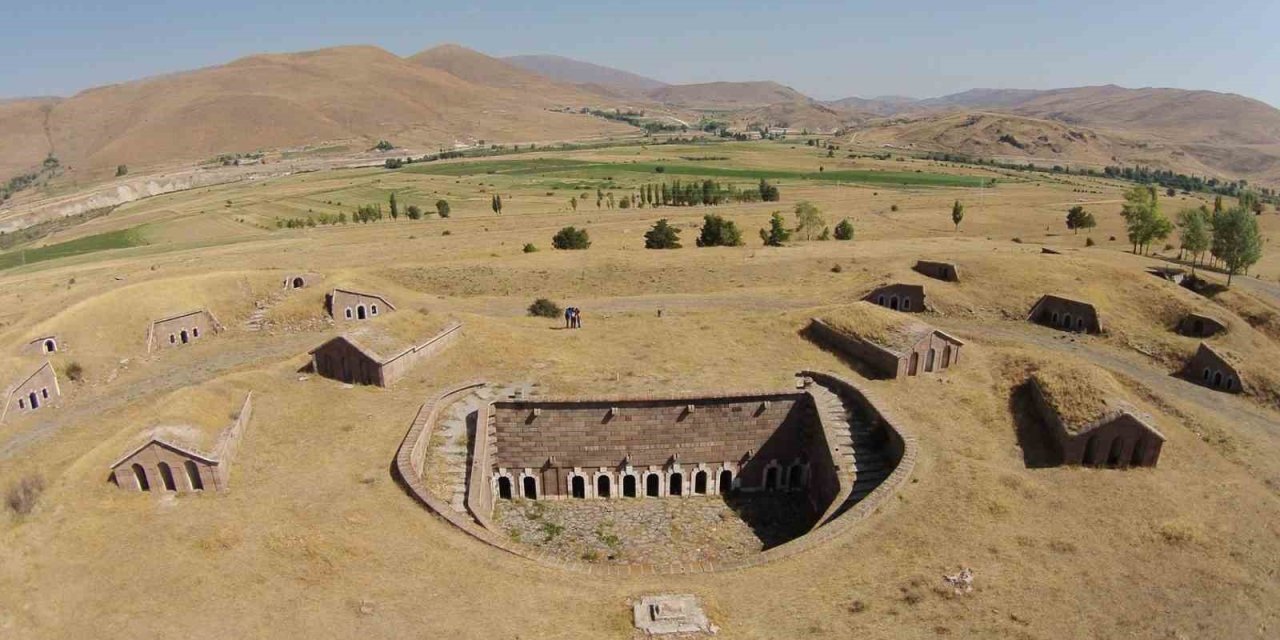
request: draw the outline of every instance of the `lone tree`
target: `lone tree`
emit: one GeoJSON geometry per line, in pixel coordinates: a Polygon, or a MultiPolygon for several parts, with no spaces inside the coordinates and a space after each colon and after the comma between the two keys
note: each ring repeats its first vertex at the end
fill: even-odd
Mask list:
{"type": "Polygon", "coordinates": [[[1209,213],[1207,208],[1188,208],[1180,211],[1177,215],[1180,241],[1180,260],[1184,254],[1189,254],[1192,261],[1192,270],[1193,274],[1201,255],[1210,248],[1212,239],[1211,235],[1209,213]]]}
{"type": "Polygon", "coordinates": [[[743,245],[740,231],[732,220],[727,220],[717,215],[705,215],[703,225],[700,231],[700,235],[696,242],[697,247],[734,246],[739,246],[743,245]]]}
{"type": "Polygon", "coordinates": [[[552,242],[554,249],[567,250],[583,250],[588,249],[591,243],[586,229],[578,229],[572,226],[560,229],[553,238],[552,242]]]}
{"type": "Polygon", "coordinates": [[[1212,253],[1219,258],[1228,270],[1228,288],[1235,273],[1248,269],[1260,259],[1262,254],[1262,244],[1256,218],[1251,212],[1242,207],[1234,207],[1218,217],[1213,229],[1212,253]]]}
{"type": "Polygon", "coordinates": [[[1090,229],[1097,226],[1096,220],[1092,214],[1084,209],[1082,205],[1077,205],[1068,210],[1066,221],[1066,226],[1077,234],[1080,229],[1090,229]]]}
{"type": "Polygon", "coordinates": [[[124,164],[119,164],[116,170],[116,177],[124,176],[128,174],[128,167],[124,164]]]}
{"type": "Polygon", "coordinates": [[[442,218],[448,218],[450,215],[450,206],[447,200],[440,199],[435,203],[437,214],[442,218]]]}
{"type": "Polygon", "coordinates": [[[956,231],[958,231],[958,227],[964,217],[964,205],[957,199],[953,205],[951,213],[951,218],[956,231]]]}
{"type": "Polygon", "coordinates": [[[761,200],[767,202],[780,201],[780,194],[777,187],[768,183],[765,179],[761,178],[759,185],[759,189],[761,200]]]}
{"type": "Polygon", "coordinates": [[[423,217],[423,213],[420,207],[416,205],[409,205],[406,209],[406,215],[408,219],[417,221],[423,217]]]}
{"type": "Polygon", "coordinates": [[[769,246],[780,247],[791,238],[791,231],[785,228],[783,218],[780,212],[774,212],[771,217],[769,227],[760,229],[760,236],[765,246],[769,246]]]}
{"type": "Polygon", "coordinates": [[[392,219],[398,219],[399,215],[399,211],[395,193],[391,192],[389,199],[389,203],[390,215],[392,219]]]}
{"type": "Polygon", "coordinates": [[[826,224],[818,207],[808,201],[801,201],[795,205],[794,210],[797,222],[795,232],[806,240],[810,240],[818,234],[826,224]]]}
{"type": "Polygon", "coordinates": [[[678,249],[682,246],[679,240],[679,230],[669,225],[668,220],[664,218],[657,221],[653,227],[644,234],[646,249],[678,249]]]}
{"type": "Polygon", "coordinates": [[[851,222],[847,218],[841,220],[836,226],[834,230],[834,237],[838,240],[852,240],[854,236],[854,228],[851,222]]]}

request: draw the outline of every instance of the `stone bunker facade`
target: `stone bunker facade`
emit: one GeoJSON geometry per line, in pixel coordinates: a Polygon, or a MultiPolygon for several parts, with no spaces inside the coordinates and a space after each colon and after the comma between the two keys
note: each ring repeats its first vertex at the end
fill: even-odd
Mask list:
{"type": "Polygon", "coordinates": [[[818,341],[865,365],[876,375],[889,379],[896,379],[928,373],[940,372],[956,365],[964,342],[944,332],[918,322],[908,327],[892,344],[838,329],[820,318],[813,318],[808,329],[809,334],[818,341]]]}
{"type": "Polygon", "coordinates": [[[183,346],[204,338],[221,332],[224,328],[210,311],[201,309],[157,320],[150,325],[147,338],[148,352],[161,348],[167,348],[183,346]]]}
{"type": "Polygon", "coordinates": [[[816,417],[812,397],[805,393],[752,393],[670,398],[580,398],[496,402],[491,406],[495,438],[489,456],[493,495],[500,499],[520,498],[531,499],[676,497],[746,491],[806,491],[815,513],[821,514],[835,497],[832,482],[823,477],[835,474],[830,450],[816,417]]]}
{"type": "Polygon", "coordinates": [[[390,348],[353,334],[347,334],[333,338],[310,351],[313,371],[319,375],[346,383],[388,387],[404,376],[416,365],[442,351],[456,341],[461,335],[462,324],[455,322],[439,333],[423,342],[397,345],[393,338],[385,342],[390,348]]]}
{"type": "Polygon", "coordinates": [[[231,464],[252,415],[252,392],[246,396],[233,421],[212,440],[197,427],[189,426],[158,427],[145,432],[139,444],[111,465],[111,480],[121,490],[145,492],[180,492],[225,491],[229,484],[231,464]]]}
{"type": "Polygon", "coordinates": [[[57,336],[49,335],[30,340],[21,350],[24,355],[45,356],[64,350],[65,345],[61,344],[57,336]]]}
{"type": "Polygon", "coordinates": [[[879,287],[864,296],[863,300],[894,311],[913,312],[922,312],[926,310],[924,286],[918,285],[896,283],[879,287]]]}
{"type": "Polygon", "coordinates": [[[326,297],[326,307],[332,318],[341,322],[350,321],[361,321],[371,319],[392,311],[396,310],[395,306],[386,299],[380,295],[335,288],[326,297]]]}
{"type": "Polygon", "coordinates": [[[1189,337],[1211,337],[1227,330],[1225,323],[1214,317],[1204,314],[1192,312],[1181,319],[1178,325],[1178,332],[1189,337]]]}
{"type": "Polygon", "coordinates": [[[11,386],[7,392],[4,409],[0,416],[0,422],[10,414],[29,413],[45,408],[55,406],[61,401],[61,391],[56,373],[50,362],[46,361],[31,373],[11,386]]]}
{"type": "Polygon", "coordinates": [[[1055,295],[1044,295],[1037,301],[1028,314],[1028,320],[1042,325],[1067,331],[1098,334],[1104,331],[1096,309],[1092,304],[1055,295]]]}
{"type": "Polygon", "coordinates": [[[309,288],[324,278],[321,274],[314,273],[295,273],[284,278],[282,282],[282,288],[286,290],[309,288]]]}
{"type": "Polygon", "coordinates": [[[1209,388],[1230,393],[1241,393],[1244,388],[1244,382],[1234,363],[1235,358],[1225,352],[1216,350],[1205,343],[1201,343],[1196,352],[1188,362],[1183,372],[1185,377],[1193,382],[1209,388]]]}
{"type": "Polygon", "coordinates": [[[958,268],[952,263],[920,260],[915,263],[913,269],[918,273],[934,279],[951,282],[959,282],[960,278],[958,268]]]}
{"type": "Polygon", "coordinates": [[[1101,466],[1114,468],[1137,467],[1153,467],[1157,465],[1165,439],[1164,435],[1139,415],[1133,406],[1114,398],[1107,401],[1108,409],[1091,418],[1074,424],[1067,420],[1053,405],[1041,380],[1033,375],[1030,383],[1032,399],[1046,426],[1051,445],[1064,465],[1101,466]]]}

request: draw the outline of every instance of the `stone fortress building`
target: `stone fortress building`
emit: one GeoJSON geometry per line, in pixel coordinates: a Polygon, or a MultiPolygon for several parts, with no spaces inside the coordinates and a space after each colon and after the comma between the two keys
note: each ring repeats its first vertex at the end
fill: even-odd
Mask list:
{"type": "Polygon", "coordinates": [[[913,312],[921,312],[926,311],[924,286],[919,285],[896,283],[878,287],[864,296],[863,300],[894,311],[913,312]]]}
{"type": "Polygon", "coordinates": [[[5,394],[5,402],[3,411],[0,415],[0,422],[12,413],[27,413],[57,405],[61,398],[61,391],[56,373],[51,363],[46,360],[43,364],[10,386],[5,394]]]}
{"type": "Polygon", "coordinates": [[[843,354],[866,367],[873,374],[890,379],[895,379],[946,370],[958,363],[963,341],[917,320],[905,317],[866,302],[858,302],[822,318],[812,319],[807,331],[813,339],[843,354]]]}
{"type": "Polygon", "coordinates": [[[25,355],[37,355],[35,356],[49,355],[61,351],[65,345],[61,345],[57,337],[53,335],[48,335],[31,340],[22,348],[21,352],[25,355]]]}
{"type": "Polygon", "coordinates": [[[1062,464],[1119,468],[1156,466],[1166,437],[1149,422],[1149,417],[1141,415],[1108,373],[1091,368],[1051,363],[1032,374],[1030,384],[1032,400],[1044,423],[1051,446],[1062,464]]]}
{"type": "Polygon", "coordinates": [[[1189,380],[1209,388],[1230,393],[1241,393],[1244,389],[1244,382],[1237,367],[1237,358],[1228,352],[1216,349],[1202,342],[1195,353],[1187,363],[1182,374],[1189,380]]]}
{"type": "Polygon", "coordinates": [[[1067,331],[1094,334],[1102,333],[1103,329],[1098,313],[1092,304],[1055,295],[1043,295],[1028,313],[1028,320],[1042,325],[1067,331]]]}
{"type": "Polygon", "coordinates": [[[925,276],[939,280],[951,282],[959,282],[960,278],[957,266],[953,263],[922,260],[918,260],[913,267],[915,271],[925,276]]]}
{"type": "Polygon", "coordinates": [[[149,327],[147,338],[148,352],[161,348],[167,348],[183,346],[204,338],[221,332],[224,328],[209,310],[200,309],[154,321],[149,327]]]}
{"type": "Polygon", "coordinates": [[[111,465],[111,479],[121,490],[147,492],[180,492],[225,491],[229,484],[231,463],[252,415],[252,393],[248,393],[229,425],[219,426],[213,416],[192,416],[196,421],[188,424],[160,426],[146,430],[136,440],[137,444],[111,465]]]}
{"type": "Polygon", "coordinates": [[[326,295],[326,308],[333,319],[340,322],[351,321],[365,321],[396,310],[394,305],[381,295],[370,293],[363,293],[345,289],[336,288],[326,295]]]}
{"type": "Polygon", "coordinates": [[[1177,328],[1179,333],[1186,336],[1203,338],[1215,336],[1227,330],[1226,324],[1219,319],[1209,315],[1201,313],[1191,312],[1181,319],[1177,328]]]}
{"type": "Polygon", "coordinates": [[[441,328],[438,322],[418,313],[405,313],[395,315],[377,323],[365,324],[323,343],[310,351],[312,369],[317,375],[347,383],[389,387],[408,373],[413,367],[447,348],[461,336],[462,324],[453,321],[441,328]]]}

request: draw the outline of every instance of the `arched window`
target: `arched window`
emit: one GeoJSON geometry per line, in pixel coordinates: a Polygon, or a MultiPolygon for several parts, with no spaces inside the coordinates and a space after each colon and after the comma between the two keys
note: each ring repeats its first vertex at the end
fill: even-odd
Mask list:
{"type": "Polygon", "coordinates": [[[174,334],[170,334],[169,339],[170,343],[172,344],[176,344],[176,337],[174,334]]]}
{"type": "Polygon", "coordinates": [[[1207,366],[1203,371],[1202,379],[1207,382],[1211,377],[1211,371],[1207,366]]]}
{"type": "Polygon", "coordinates": [[[904,297],[902,300],[902,310],[907,311],[911,310],[911,299],[904,297]]]}
{"type": "Polygon", "coordinates": [[[733,476],[732,471],[726,468],[721,470],[718,477],[718,489],[721,494],[728,494],[732,489],[733,476]]]}
{"type": "Polygon", "coordinates": [[[177,491],[175,479],[168,464],[164,462],[160,462],[158,465],[158,469],[162,482],[163,486],[166,491],[177,491]]]}
{"type": "Polygon", "coordinates": [[[804,486],[804,466],[798,463],[791,466],[789,470],[788,486],[793,489],[798,489],[804,486]]]}
{"type": "Polygon", "coordinates": [[[47,399],[49,396],[48,389],[46,388],[42,388],[41,391],[41,395],[43,399],[47,399]]]}
{"type": "Polygon", "coordinates": [[[890,297],[890,301],[889,308],[892,310],[899,310],[899,299],[896,295],[890,297]]]}
{"type": "Polygon", "coordinates": [[[204,487],[198,467],[194,461],[186,460],[184,465],[190,489],[194,491],[202,491],[204,487]]]}
{"type": "Polygon", "coordinates": [[[586,498],[586,485],[585,478],[581,475],[573,475],[570,481],[571,489],[571,494],[573,498],[582,499],[586,498]]]}
{"type": "Polygon", "coordinates": [[[767,491],[772,491],[778,489],[778,468],[775,466],[770,466],[765,470],[764,481],[764,489],[767,491]]]}
{"type": "Polygon", "coordinates": [[[647,475],[645,482],[646,484],[646,495],[650,497],[656,497],[660,496],[661,485],[661,481],[657,473],[651,473],[647,475]]]}
{"type": "Polygon", "coordinates": [[[182,344],[189,344],[189,336],[187,330],[183,329],[180,333],[180,339],[182,344]]]}
{"type": "Polygon", "coordinates": [[[601,474],[596,479],[596,498],[611,498],[611,479],[609,475],[601,474]]]}
{"type": "Polygon", "coordinates": [[[1083,330],[1084,328],[1084,319],[1082,318],[1077,318],[1076,323],[1076,329],[1079,330],[1083,330]]]}
{"type": "Polygon", "coordinates": [[[353,317],[353,312],[351,308],[346,308],[345,311],[345,318],[348,319],[352,319],[353,317]]]}
{"type": "Polygon", "coordinates": [[[1217,371],[1214,373],[1213,386],[1216,387],[1221,387],[1223,382],[1223,375],[1221,371],[1217,371]]]}
{"type": "Polygon", "coordinates": [[[1052,323],[1056,325],[1059,323],[1059,314],[1056,310],[1052,314],[1052,323]]]}
{"type": "Polygon", "coordinates": [[[707,485],[708,475],[705,470],[699,470],[694,473],[693,492],[698,495],[705,495],[707,492],[707,485]]]}
{"type": "Polygon", "coordinates": [[[21,409],[25,409],[26,407],[26,402],[25,398],[19,398],[19,408],[21,409]]]}
{"type": "Polygon", "coordinates": [[[1063,322],[1062,326],[1067,329],[1072,329],[1072,317],[1069,313],[1064,315],[1063,322]]]}
{"type": "Polygon", "coordinates": [[[195,338],[199,338],[200,334],[199,329],[198,327],[194,327],[192,330],[192,337],[195,338]]]}
{"type": "Polygon", "coordinates": [[[371,307],[371,315],[378,315],[378,307],[376,304],[372,304],[371,307]]]}
{"type": "Polygon", "coordinates": [[[927,353],[926,359],[925,370],[927,372],[933,372],[935,365],[936,350],[934,348],[930,348],[927,353]]]}
{"type": "Polygon", "coordinates": [[[623,490],[623,497],[633,498],[637,497],[637,477],[633,474],[627,474],[622,478],[623,490]]]}
{"type": "Polygon", "coordinates": [[[885,306],[886,304],[886,299],[884,295],[879,295],[877,298],[877,304],[880,306],[885,306]]]}
{"type": "Polygon", "coordinates": [[[672,472],[669,476],[669,490],[668,494],[672,496],[679,496],[683,495],[683,474],[679,472],[672,472]]]}
{"type": "Polygon", "coordinates": [[[132,470],[139,490],[144,491],[149,491],[150,487],[146,472],[142,465],[136,463],[132,465],[132,470]]]}
{"type": "MultiPolygon", "coordinates": [[[[500,476],[497,481],[498,493],[498,498],[508,500],[512,499],[512,490],[511,479],[506,476],[500,476]]],[[[295,288],[298,288],[297,282],[295,279],[295,288]]]]}
{"type": "Polygon", "coordinates": [[[367,318],[365,305],[358,305],[356,308],[356,315],[358,320],[363,320],[367,318]]]}
{"type": "Polygon", "coordinates": [[[523,497],[527,499],[537,499],[537,486],[536,479],[532,476],[525,475],[522,480],[523,497]]]}

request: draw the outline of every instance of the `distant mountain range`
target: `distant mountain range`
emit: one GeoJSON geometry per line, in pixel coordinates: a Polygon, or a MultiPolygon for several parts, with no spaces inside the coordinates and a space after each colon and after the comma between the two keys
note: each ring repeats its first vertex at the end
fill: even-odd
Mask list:
{"type": "Polygon", "coordinates": [[[404,58],[375,47],[353,46],[298,53],[249,56],[224,65],[86,90],[69,98],[0,100],[0,180],[30,170],[52,153],[73,173],[106,177],[119,164],[141,167],[202,161],[220,154],[343,142],[355,150],[382,139],[426,149],[477,139],[506,142],[555,140],[635,132],[630,126],[575,112],[582,107],[642,109],[690,123],[708,116],[740,126],[769,125],[847,132],[860,143],[1061,162],[1139,164],[1190,173],[1280,184],[1280,111],[1262,102],[1233,94],[1158,88],[1128,89],[1111,85],[1048,90],[980,89],[920,100],[894,96],[820,101],[773,81],[723,82],[678,85],[595,64],[547,55],[496,58],[456,45],[441,45],[404,58]]]}

